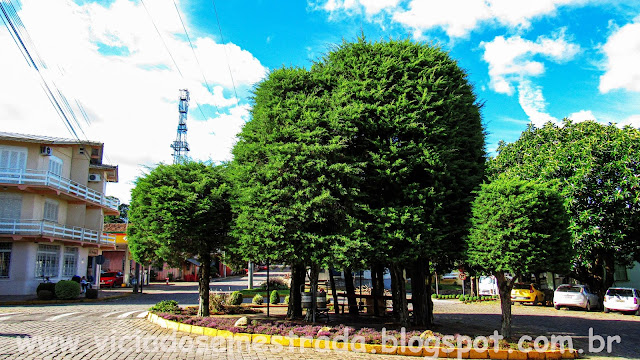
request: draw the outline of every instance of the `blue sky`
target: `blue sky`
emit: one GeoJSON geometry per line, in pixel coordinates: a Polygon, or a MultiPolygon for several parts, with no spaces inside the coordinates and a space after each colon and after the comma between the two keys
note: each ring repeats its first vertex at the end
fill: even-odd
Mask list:
{"type": "MultiPolygon", "coordinates": [[[[343,39],[352,40],[362,33],[370,40],[405,39],[436,44],[451,54],[468,73],[479,100],[484,103],[482,115],[488,132],[487,149],[492,154],[499,140],[515,141],[530,122],[540,125],[547,121],[557,122],[566,116],[578,121],[590,119],[640,126],[640,2],[600,0],[325,0],[291,1],[241,0],[215,1],[221,26],[219,30],[212,1],[144,0],[80,1],[60,0],[11,0],[33,41],[33,46],[48,65],[43,71],[46,81],[54,82],[68,98],[80,101],[92,122],[76,124],[87,138],[104,142],[108,162],[120,165],[121,182],[109,189],[126,202],[133,181],[147,166],[172,160],[169,145],[176,133],[178,88],[188,87],[192,93],[188,137],[194,158],[228,161],[236,134],[249,119],[250,89],[272,69],[287,66],[308,67],[343,39]],[[176,4],[193,44],[192,50],[180,22],[176,4]]],[[[5,27],[0,27],[0,77],[0,117],[3,131],[70,136],[41,89],[41,81],[34,70],[28,66],[5,27]]]]}

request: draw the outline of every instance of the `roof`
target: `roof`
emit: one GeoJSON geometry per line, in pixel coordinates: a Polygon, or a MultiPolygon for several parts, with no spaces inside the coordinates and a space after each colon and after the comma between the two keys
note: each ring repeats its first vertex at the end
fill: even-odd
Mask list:
{"type": "Polygon", "coordinates": [[[103,146],[103,143],[94,141],[77,139],[62,138],[56,137],[37,135],[33,135],[14,133],[4,132],[0,132],[0,140],[16,141],[38,143],[47,144],[76,145],[103,146]]]}
{"type": "Polygon", "coordinates": [[[103,232],[110,233],[126,233],[127,227],[128,227],[128,223],[105,223],[103,228],[103,232]]]}

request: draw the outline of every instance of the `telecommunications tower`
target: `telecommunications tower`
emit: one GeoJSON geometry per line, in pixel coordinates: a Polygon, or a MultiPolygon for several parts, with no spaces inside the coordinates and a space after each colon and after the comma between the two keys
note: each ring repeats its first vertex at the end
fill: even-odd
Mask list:
{"type": "Polygon", "coordinates": [[[186,124],[189,100],[189,91],[186,89],[180,89],[179,106],[179,123],[178,125],[176,139],[170,146],[174,151],[173,154],[173,163],[176,164],[181,163],[187,155],[189,150],[189,146],[187,140],[187,126],[186,124]]]}

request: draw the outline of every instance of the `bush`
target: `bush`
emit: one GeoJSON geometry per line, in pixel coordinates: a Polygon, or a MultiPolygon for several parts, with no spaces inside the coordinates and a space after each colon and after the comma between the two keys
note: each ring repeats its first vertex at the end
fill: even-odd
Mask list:
{"type": "MultiPolygon", "coordinates": [[[[285,279],[281,277],[276,277],[274,278],[270,278],[269,281],[269,290],[287,290],[290,288],[287,284],[285,279]]],[[[260,284],[259,289],[266,290],[267,288],[267,282],[265,281],[260,284]]]]}
{"type": "Polygon", "coordinates": [[[284,304],[287,304],[288,306],[290,297],[289,295],[286,295],[284,299],[284,304]]]}
{"type": "Polygon", "coordinates": [[[178,305],[178,302],[174,300],[164,300],[157,303],[152,307],[149,310],[153,312],[164,313],[169,313],[176,314],[180,313],[180,309],[178,305]]]}
{"type": "Polygon", "coordinates": [[[209,300],[209,309],[211,313],[224,313],[226,304],[227,298],[225,294],[216,294],[210,293],[209,300]]]}
{"type": "Polygon", "coordinates": [[[238,305],[242,304],[243,300],[243,295],[239,291],[236,291],[232,292],[228,299],[227,303],[231,305],[238,305]]]}
{"type": "Polygon", "coordinates": [[[36,293],[37,293],[42,290],[47,290],[54,294],[55,296],[55,287],[56,283],[40,283],[37,288],[36,293]]]}
{"type": "Polygon", "coordinates": [[[435,294],[433,294],[430,296],[434,299],[437,299],[438,297],[438,295],[434,293],[435,294]]]}
{"type": "Polygon", "coordinates": [[[464,295],[460,294],[459,296],[458,294],[458,300],[463,301],[464,299],[464,295]]]}
{"type": "Polygon", "coordinates": [[[253,298],[252,300],[253,304],[260,305],[262,305],[264,301],[264,299],[262,295],[258,294],[256,294],[253,298]]]}
{"type": "Polygon", "coordinates": [[[280,297],[277,290],[273,290],[271,293],[270,298],[270,303],[273,304],[278,304],[280,301],[280,297]]]}
{"type": "Polygon", "coordinates": [[[56,283],[55,288],[55,294],[58,299],[74,299],[78,297],[81,292],[81,288],[80,284],[74,281],[70,280],[63,280],[56,283]]]}
{"type": "Polygon", "coordinates": [[[97,299],[98,297],[98,289],[86,289],[86,298],[89,299],[97,299]]]}
{"type": "Polygon", "coordinates": [[[54,299],[54,293],[48,290],[41,290],[37,291],[37,296],[39,300],[50,300],[54,299]]]}

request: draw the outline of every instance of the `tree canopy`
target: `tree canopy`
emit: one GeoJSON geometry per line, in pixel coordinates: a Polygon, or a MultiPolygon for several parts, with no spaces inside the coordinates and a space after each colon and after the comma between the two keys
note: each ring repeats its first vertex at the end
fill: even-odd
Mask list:
{"type": "Polygon", "coordinates": [[[479,105],[465,73],[450,56],[437,47],[405,41],[369,42],[361,38],[354,42],[343,42],[309,70],[284,68],[271,72],[267,78],[256,86],[251,121],[245,125],[234,148],[233,176],[237,194],[234,210],[237,215],[234,232],[240,240],[238,252],[252,259],[267,259],[314,265],[352,266],[358,268],[376,264],[393,265],[396,273],[401,276],[405,268],[428,269],[430,257],[437,257],[442,266],[460,258],[459,250],[466,232],[473,190],[482,180],[485,159],[483,130],[479,105]]]}
{"type": "Polygon", "coordinates": [[[198,258],[201,264],[200,281],[200,299],[199,316],[208,316],[209,279],[212,256],[229,243],[230,239],[231,211],[229,198],[230,189],[225,176],[225,166],[213,166],[196,162],[187,162],[180,164],[168,165],[160,164],[144,176],[137,179],[132,194],[128,238],[133,257],[138,261],[147,260],[154,254],[157,258],[174,263],[193,257],[198,258]]]}
{"type": "Polygon", "coordinates": [[[503,317],[502,322],[502,336],[511,337],[511,302],[510,293],[515,280],[523,275],[545,271],[564,272],[569,270],[572,255],[569,229],[569,219],[563,205],[563,200],[555,190],[544,184],[508,177],[504,175],[494,179],[491,183],[484,184],[473,203],[471,221],[472,225],[467,243],[468,262],[472,265],[496,276],[500,293],[503,317]],[[511,280],[506,279],[507,274],[512,276],[511,280]]]}
{"type": "Polygon", "coordinates": [[[571,218],[570,226],[574,251],[572,276],[588,284],[601,295],[613,284],[615,265],[628,266],[635,260],[640,260],[640,243],[637,239],[640,235],[640,175],[640,130],[629,127],[620,128],[612,124],[604,125],[591,121],[576,123],[566,120],[560,126],[549,123],[540,128],[530,126],[515,143],[499,145],[497,157],[490,162],[490,173],[494,178],[504,173],[527,179],[539,180],[553,183],[565,200],[565,207],[571,218]]]}

